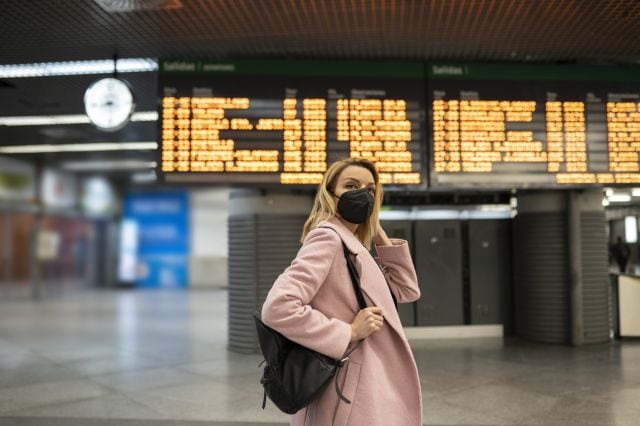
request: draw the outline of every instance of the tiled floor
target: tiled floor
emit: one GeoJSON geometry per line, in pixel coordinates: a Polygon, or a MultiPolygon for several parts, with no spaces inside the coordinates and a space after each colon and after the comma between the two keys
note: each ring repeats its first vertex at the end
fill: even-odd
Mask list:
{"type": "MultiPolygon", "coordinates": [[[[85,292],[40,302],[0,300],[0,426],[119,426],[278,425],[287,423],[287,418],[269,405],[266,411],[261,410],[262,391],[258,383],[260,356],[230,353],[226,349],[226,291],[161,292],[127,291],[85,292]]],[[[626,341],[577,349],[498,339],[412,342],[422,379],[425,425],[640,425],[640,341],[626,341]]]]}

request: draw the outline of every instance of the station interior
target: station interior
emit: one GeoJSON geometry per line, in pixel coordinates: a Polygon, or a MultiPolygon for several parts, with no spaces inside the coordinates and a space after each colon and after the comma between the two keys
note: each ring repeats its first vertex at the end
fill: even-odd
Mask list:
{"type": "MultiPolygon", "coordinates": [[[[396,306],[420,376],[423,425],[640,425],[640,42],[640,2],[631,0],[2,0],[0,18],[0,426],[272,426],[289,424],[290,418],[268,399],[263,409],[262,360],[253,314],[300,250],[302,232],[324,173],[334,161],[357,157],[374,162],[384,191],[379,221],[389,237],[407,241],[420,290],[420,300],[396,306]]],[[[400,423],[366,426],[413,426],[400,423]]]]}

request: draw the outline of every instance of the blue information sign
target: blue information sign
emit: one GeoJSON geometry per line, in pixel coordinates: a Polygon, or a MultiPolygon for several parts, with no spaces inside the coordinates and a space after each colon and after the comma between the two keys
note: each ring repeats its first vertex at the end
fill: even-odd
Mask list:
{"type": "Polygon", "coordinates": [[[185,288],[188,284],[189,228],[189,206],[188,193],[184,191],[170,191],[172,192],[130,193],[126,195],[124,206],[124,220],[134,221],[137,225],[137,249],[136,286],[146,288],[185,288]]]}

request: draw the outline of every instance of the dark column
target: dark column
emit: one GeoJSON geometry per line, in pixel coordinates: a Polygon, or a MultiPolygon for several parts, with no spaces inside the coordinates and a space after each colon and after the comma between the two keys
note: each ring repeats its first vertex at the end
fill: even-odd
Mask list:
{"type": "Polygon", "coordinates": [[[607,248],[604,211],[601,203],[602,195],[600,190],[568,191],[526,193],[518,196],[518,213],[514,221],[514,245],[516,297],[517,334],[524,338],[535,341],[579,345],[586,343],[604,342],[609,340],[608,321],[609,312],[608,291],[607,248]]]}
{"type": "Polygon", "coordinates": [[[302,228],[311,208],[312,199],[308,196],[261,192],[256,190],[235,190],[230,193],[228,232],[228,281],[229,285],[228,316],[228,347],[231,351],[245,353],[257,352],[258,346],[255,325],[252,314],[256,309],[260,309],[265,298],[274,281],[290,264],[299,250],[302,228]]]}

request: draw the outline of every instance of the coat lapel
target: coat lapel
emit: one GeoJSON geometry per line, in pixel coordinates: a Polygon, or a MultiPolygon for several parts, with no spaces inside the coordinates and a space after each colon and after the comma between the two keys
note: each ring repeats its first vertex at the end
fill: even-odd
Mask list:
{"type": "Polygon", "coordinates": [[[389,290],[386,280],[378,265],[366,248],[348,228],[337,218],[332,218],[318,225],[330,227],[339,234],[346,246],[353,256],[353,260],[360,277],[361,288],[364,294],[369,298],[373,305],[382,308],[385,316],[385,320],[399,335],[404,335],[401,323],[392,299],[389,290]]]}

